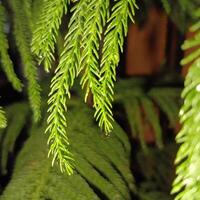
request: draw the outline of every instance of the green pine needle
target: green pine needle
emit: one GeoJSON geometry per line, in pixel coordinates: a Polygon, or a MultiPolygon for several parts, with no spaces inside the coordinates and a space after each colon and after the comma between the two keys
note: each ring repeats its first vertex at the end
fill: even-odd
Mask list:
{"type": "Polygon", "coordinates": [[[44,0],[42,12],[33,34],[32,45],[32,52],[37,55],[38,59],[39,59],[39,63],[44,62],[44,68],[48,73],[51,68],[51,64],[54,59],[54,55],[55,48],[54,44],[56,43],[56,40],[58,32],[59,27],[60,27],[62,16],[67,13],[67,5],[69,1],[70,0],[44,0]]]}
{"type": "Polygon", "coordinates": [[[53,164],[55,160],[60,163],[61,171],[65,172],[66,170],[70,175],[73,171],[73,167],[72,160],[73,162],[72,154],[68,150],[69,142],[66,131],[67,125],[65,114],[67,109],[66,104],[67,94],[70,98],[70,93],[69,89],[73,85],[75,77],[77,76],[80,71],[80,48],[81,50],[80,42],[83,32],[83,22],[85,18],[85,11],[84,7],[87,5],[85,0],[81,0],[72,8],[73,14],[70,20],[69,25],[69,29],[65,39],[64,49],[60,57],[60,61],[58,66],[55,72],[55,75],[52,80],[51,85],[51,90],[48,101],[49,107],[49,116],[47,121],[48,125],[46,132],[48,131],[50,132],[49,141],[50,149],[49,153],[53,155],[53,164]]]}
{"type": "Polygon", "coordinates": [[[81,81],[82,88],[86,88],[85,102],[86,101],[90,90],[93,96],[93,107],[95,108],[95,112],[94,116],[99,122],[99,126],[107,133],[109,132],[112,126],[109,120],[113,120],[112,116],[112,112],[109,108],[104,100],[104,94],[101,90],[100,83],[99,54],[99,50],[101,35],[107,19],[108,10],[109,6],[109,0],[94,0],[89,3],[87,7],[87,11],[93,14],[87,14],[86,20],[84,25],[83,42],[82,46],[83,48],[81,63],[83,67],[84,71],[81,81]]]}
{"type": "Polygon", "coordinates": [[[100,110],[97,110],[98,114],[96,115],[100,115],[100,125],[108,134],[112,129],[112,125],[110,121],[114,120],[113,119],[112,114],[111,108],[112,110],[112,104],[114,92],[113,90],[114,86],[114,82],[116,79],[116,68],[119,62],[120,54],[123,50],[124,38],[127,34],[128,30],[128,17],[133,21],[133,19],[135,12],[136,5],[135,0],[116,0],[116,2],[112,9],[112,13],[108,20],[108,25],[107,29],[105,33],[104,43],[102,55],[101,66],[101,70],[100,72],[101,76],[100,83],[103,96],[101,97],[103,106],[100,110]]]}
{"type": "Polygon", "coordinates": [[[28,25],[26,20],[23,20],[27,17],[23,9],[21,6],[20,0],[10,0],[10,4],[12,9],[14,13],[14,32],[16,40],[17,46],[19,50],[23,64],[25,77],[27,78],[28,84],[28,96],[33,113],[33,118],[35,122],[39,121],[41,117],[41,98],[40,93],[41,89],[39,84],[38,83],[38,77],[36,65],[31,54],[30,47],[31,30],[30,29],[28,25]]]}
{"type": "Polygon", "coordinates": [[[5,128],[7,125],[7,121],[5,115],[5,113],[2,107],[0,105],[0,128],[5,128]]]}
{"type": "MultiPolygon", "coordinates": [[[[175,200],[184,200],[188,199],[193,200],[199,199],[200,194],[199,185],[200,174],[199,170],[200,166],[199,157],[200,147],[199,143],[200,139],[199,129],[200,131],[200,100],[199,102],[200,96],[200,69],[200,60],[199,47],[191,53],[182,60],[182,64],[186,63],[191,62],[190,68],[185,80],[185,87],[182,93],[182,97],[184,98],[184,103],[180,111],[180,120],[182,124],[182,128],[178,134],[176,138],[177,142],[181,144],[178,152],[176,158],[176,165],[177,163],[176,172],[177,176],[173,184],[172,193],[176,193],[175,200]]],[[[182,47],[187,48],[194,47],[194,44],[198,45],[200,41],[200,27],[199,27],[193,39],[187,40],[182,47]]]]}
{"type": "Polygon", "coordinates": [[[1,66],[6,75],[8,79],[11,83],[14,89],[18,90],[16,91],[21,91],[22,89],[22,84],[21,82],[15,73],[14,70],[13,64],[9,56],[8,51],[8,41],[5,32],[6,20],[6,16],[4,7],[1,4],[0,7],[0,55],[2,66],[1,66]]]}

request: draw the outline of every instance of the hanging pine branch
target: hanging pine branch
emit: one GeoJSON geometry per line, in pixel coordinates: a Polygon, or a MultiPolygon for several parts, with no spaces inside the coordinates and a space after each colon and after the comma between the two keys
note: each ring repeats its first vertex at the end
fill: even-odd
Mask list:
{"type": "Polygon", "coordinates": [[[105,128],[104,130],[107,132],[107,127],[111,127],[110,120],[113,117],[109,117],[112,113],[108,107],[106,111],[106,106],[105,102],[102,97],[104,95],[101,90],[99,81],[100,77],[99,60],[99,52],[100,41],[103,29],[106,23],[109,5],[109,0],[92,0],[87,7],[87,11],[93,13],[91,14],[88,13],[84,26],[83,40],[82,45],[83,50],[82,54],[81,65],[84,71],[81,81],[82,88],[86,88],[85,102],[86,101],[89,93],[91,91],[93,98],[93,106],[96,110],[95,117],[99,122],[100,127],[105,128]],[[105,124],[108,126],[103,127],[103,124],[105,124]],[[108,115],[107,110],[110,114],[108,115]]]}
{"type": "Polygon", "coordinates": [[[14,14],[14,32],[16,41],[21,57],[24,68],[24,72],[26,79],[27,77],[28,85],[28,95],[31,107],[33,111],[33,117],[35,121],[39,121],[41,113],[40,108],[41,101],[40,92],[40,86],[38,83],[38,77],[36,65],[31,54],[30,50],[31,30],[30,30],[26,20],[23,20],[27,18],[26,13],[22,7],[21,8],[21,4],[19,0],[11,0],[9,1],[14,14]]]}
{"type": "Polygon", "coordinates": [[[49,101],[48,99],[49,108],[48,126],[46,131],[50,131],[49,141],[50,149],[49,153],[54,155],[53,164],[54,160],[58,161],[60,164],[61,171],[66,171],[71,175],[73,166],[70,161],[72,158],[72,154],[68,151],[68,147],[69,143],[66,131],[67,124],[66,121],[65,113],[67,109],[66,106],[66,95],[70,96],[70,87],[73,85],[75,77],[77,76],[80,70],[80,53],[81,45],[80,43],[83,32],[83,22],[85,21],[86,1],[82,0],[72,8],[73,14],[70,20],[69,25],[69,29],[65,39],[64,49],[61,55],[59,64],[55,72],[55,75],[52,80],[51,85],[51,91],[49,95],[49,101]]]}
{"type": "Polygon", "coordinates": [[[32,49],[33,53],[37,55],[39,59],[39,63],[44,62],[44,66],[46,71],[47,71],[48,73],[51,68],[51,63],[53,59],[54,61],[54,54],[53,56],[55,49],[54,45],[56,42],[56,40],[58,32],[59,27],[61,23],[62,16],[67,13],[67,3],[69,3],[69,0],[53,0],[55,1],[48,0],[44,0],[43,3],[43,8],[37,25],[33,35],[32,45],[32,49]]]}
{"type": "Polygon", "coordinates": [[[133,18],[135,13],[134,9],[137,7],[135,1],[136,0],[117,0],[115,4],[112,9],[112,13],[108,21],[108,27],[105,34],[103,53],[101,64],[101,78],[100,80],[103,97],[102,96],[104,106],[98,110],[96,115],[100,117],[100,125],[106,132],[110,132],[112,129],[112,124],[109,122],[113,119],[111,110],[112,108],[114,82],[116,79],[116,68],[119,62],[120,56],[120,51],[122,52],[123,50],[124,38],[127,34],[128,30],[128,16],[134,22],[133,18]]]}
{"type": "MultiPolygon", "coordinates": [[[[72,161],[73,162],[72,154],[68,151],[69,142],[66,130],[67,124],[65,113],[67,109],[66,104],[67,94],[70,98],[70,88],[73,86],[74,80],[80,73],[82,70],[82,75],[81,82],[82,88],[86,89],[85,102],[90,91],[93,95],[93,99],[95,111],[95,117],[99,122],[100,127],[105,130],[106,133],[110,132],[112,128],[111,121],[113,121],[111,107],[111,99],[109,93],[110,83],[107,84],[106,81],[113,81],[113,72],[115,74],[115,68],[119,61],[119,52],[123,45],[123,37],[127,34],[128,22],[128,15],[133,20],[135,1],[117,1],[116,5],[113,9],[113,13],[108,20],[109,8],[109,1],[96,0],[89,1],[81,0],[76,3],[72,9],[73,13],[68,26],[68,32],[65,38],[65,43],[63,51],[61,54],[59,63],[51,83],[51,90],[48,102],[49,106],[49,114],[47,131],[51,133],[50,134],[48,142],[50,146],[49,154],[53,154],[53,163],[57,160],[62,171],[66,171],[71,175],[73,167],[72,161]],[[102,33],[107,21],[109,23],[105,41],[104,41],[103,64],[102,73],[99,64],[99,49],[102,33]],[[108,66],[117,55],[118,57],[117,61],[115,60],[113,67],[108,66]],[[106,56],[109,50],[112,57],[107,58],[106,56]],[[121,14],[120,17],[116,15],[119,10],[121,14]],[[105,75],[104,71],[106,70],[112,70],[107,73],[105,75]],[[114,54],[112,53],[114,44],[114,54]],[[115,37],[112,39],[113,33],[115,37]]],[[[34,48],[38,48],[38,46],[34,46],[34,48]]]]}
{"type": "Polygon", "coordinates": [[[181,61],[183,65],[191,63],[191,65],[185,81],[185,87],[182,93],[182,97],[184,98],[184,103],[180,111],[180,119],[183,126],[176,139],[178,143],[182,143],[176,157],[176,164],[178,165],[176,169],[177,176],[174,182],[173,187],[172,193],[177,193],[175,200],[184,200],[188,199],[193,200],[199,199],[200,193],[199,181],[200,179],[200,160],[199,162],[200,148],[199,142],[200,140],[200,136],[199,132],[200,128],[199,123],[200,125],[200,100],[199,102],[200,96],[200,47],[199,49],[200,41],[200,10],[197,14],[198,18],[198,22],[192,27],[191,26],[191,31],[195,33],[194,38],[186,40],[183,45],[183,49],[188,49],[196,47],[196,49],[185,58],[181,61]]]}
{"type": "Polygon", "coordinates": [[[13,63],[12,62],[8,54],[8,41],[5,33],[6,19],[6,15],[4,7],[0,4],[0,55],[2,66],[1,66],[3,71],[4,71],[8,79],[11,83],[14,89],[18,90],[16,91],[21,91],[22,89],[22,84],[20,80],[18,78],[14,71],[13,63]]]}

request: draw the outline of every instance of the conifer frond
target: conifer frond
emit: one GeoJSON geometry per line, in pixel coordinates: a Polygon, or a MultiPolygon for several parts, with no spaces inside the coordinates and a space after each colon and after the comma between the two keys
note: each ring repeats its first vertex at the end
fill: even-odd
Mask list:
{"type": "Polygon", "coordinates": [[[199,184],[200,174],[199,170],[200,166],[199,157],[200,147],[199,143],[200,139],[200,135],[199,132],[200,128],[199,123],[200,125],[200,109],[199,111],[200,105],[200,92],[199,94],[200,88],[200,55],[199,53],[200,47],[193,44],[199,44],[200,40],[200,27],[196,24],[199,24],[200,16],[200,11],[197,22],[191,29],[191,31],[195,31],[195,35],[193,39],[188,39],[183,45],[183,49],[187,49],[192,46],[197,48],[190,54],[183,59],[181,63],[184,64],[191,63],[188,73],[185,80],[185,87],[182,93],[182,98],[184,99],[184,103],[180,111],[180,120],[183,126],[177,136],[176,141],[181,144],[176,157],[176,165],[177,163],[176,172],[177,176],[173,184],[173,188],[172,193],[176,193],[176,197],[175,200],[184,200],[188,199],[193,200],[199,199],[200,193],[200,189],[199,184]]]}
{"type": "Polygon", "coordinates": [[[31,54],[30,47],[31,31],[28,25],[26,20],[23,20],[27,17],[21,4],[19,0],[11,0],[9,1],[14,14],[14,31],[15,37],[19,52],[20,52],[22,62],[24,69],[24,73],[26,78],[28,82],[27,87],[28,92],[28,96],[33,113],[33,117],[34,121],[38,122],[41,116],[41,108],[40,86],[38,83],[38,75],[36,65],[31,54]]]}
{"type": "Polygon", "coordinates": [[[16,91],[21,91],[22,89],[22,84],[21,82],[15,73],[14,70],[13,64],[9,56],[8,51],[9,45],[8,47],[8,42],[5,31],[6,21],[6,15],[4,7],[0,3],[0,56],[2,65],[1,67],[5,73],[8,79],[11,83],[14,89],[18,90],[16,91]]]}
{"type": "Polygon", "coordinates": [[[67,5],[69,2],[69,0],[53,0],[55,1],[49,0],[44,0],[43,3],[43,8],[37,25],[35,30],[33,34],[32,45],[32,52],[37,55],[40,63],[44,61],[44,65],[46,72],[47,70],[48,73],[51,68],[51,64],[54,59],[54,55],[55,48],[54,44],[56,43],[56,40],[58,32],[59,27],[61,23],[62,16],[67,13],[67,5]]]}
{"type": "MultiPolygon", "coordinates": [[[[32,10],[33,4],[34,1],[32,0],[22,0],[21,3],[22,6],[24,11],[27,18],[26,21],[27,21],[27,25],[29,26],[31,31],[33,31],[33,22],[34,22],[32,10]]],[[[42,1],[39,2],[42,3],[42,1]]]]}
{"type": "Polygon", "coordinates": [[[0,107],[0,128],[5,128],[7,125],[7,121],[5,116],[5,112],[1,106],[0,107]]]}
{"type": "Polygon", "coordinates": [[[101,78],[100,83],[103,96],[101,97],[104,105],[98,113],[106,113],[107,117],[101,117],[100,125],[106,132],[110,132],[112,129],[112,124],[108,120],[113,120],[111,109],[112,109],[112,105],[114,90],[113,92],[114,82],[116,79],[116,68],[119,62],[120,54],[123,50],[124,38],[127,34],[128,30],[128,17],[133,21],[133,19],[135,12],[136,5],[135,0],[116,0],[114,5],[112,9],[112,13],[108,21],[108,26],[105,34],[103,50],[101,64],[101,78]]]}
{"type": "Polygon", "coordinates": [[[145,128],[144,123],[152,128],[155,135],[156,143],[159,148],[163,147],[162,135],[162,131],[159,116],[160,110],[164,113],[169,121],[171,127],[175,127],[177,123],[178,113],[179,108],[180,104],[180,95],[181,89],[179,88],[157,87],[149,88],[149,92],[145,90],[145,81],[140,79],[139,80],[135,78],[130,79],[126,80],[119,80],[116,85],[116,92],[115,99],[114,103],[118,103],[122,104],[125,109],[126,114],[128,122],[130,126],[131,132],[133,137],[139,137],[139,139],[142,147],[146,152],[147,148],[146,142],[144,138],[145,128]]]}
{"type": "Polygon", "coordinates": [[[59,64],[55,72],[55,74],[51,82],[51,91],[49,95],[49,101],[48,99],[49,108],[48,110],[49,114],[48,121],[47,119],[48,126],[46,131],[50,132],[49,140],[50,150],[50,154],[54,155],[54,160],[60,162],[61,171],[67,171],[70,175],[73,170],[72,161],[72,156],[68,149],[69,143],[67,134],[66,130],[67,124],[66,120],[65,113],[67,109],[66,105],[67,95],[70,97],[70,89],[74,82],[75,77],[77,76],[80,71],[80,63],[81,45],[80,41],[82,37],[83,31],[83,23],[85,19],[85,10],[87,3],[85,0],[81,0],[72,8],[73,14],[70,20],[69,25],[69,29],[65,39],[64,49],[60,57],[59,64]]]}
{"type": "Polygon", "coordinates": [[[37,24],[38,26],[38,21],[40,17],[41,12],[42,14],[43,5],[45,0],[33,0],[31,10],[32,10],[31,14],[32,18],[33,30],[36,30],[37,24]]]}
{"type": "Polygon", "coordinates": [[[87,9],[88,14],[84,25],[83,42],[82,46],[83,48],[81,63],[82,67],[84,71],[81,81],[82,88],[86,88],[85,102],[87,99],[90,90],[93,95],[93,107],[95,108],[95,112],[94,116],[99,122],[99,126],[107,133],[109,132],[112,126],[109,120],[113,120],[112,116],[112,112],[109,108],[104,100],[104,95],[101,90],[99,79],[100,79],[99,58],[99,50],[101,35],[104,27],[106,23],[108,10],[109,6],[109,0],[93,0],[88,4],[87,9]]]}

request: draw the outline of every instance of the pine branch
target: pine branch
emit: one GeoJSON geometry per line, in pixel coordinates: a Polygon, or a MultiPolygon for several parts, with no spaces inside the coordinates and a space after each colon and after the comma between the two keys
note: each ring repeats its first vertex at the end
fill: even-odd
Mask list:
{"type": "Polygon", "coordinates": [[[54,59],[54,54],[53,56],[55,49],[54,44],[56,43],[56,39],[58,34],[58,30],[61,23],[62,16],[67,13],[67,3],[69,3],[69,0],[53,0],[55,1],[49,0],[44,0],[43,3],[43,8],[37,25],[35,30],[33,34],[32,45],[32,52],[37,55],[39,59],[39,63],[44,62],[44,66],[46,71],[47,71],[48,73],[51,68],[51,64],[54,59]]]}
{"type": "Polygon", "coordinates": [[[114,82],[116,79],[116,68],[119,62],[120,52],[124,51],[123,50],[124,37],[127,35],[128,29],[128,16],[133,21],[134,14],[134,10],[137,6],[136,5],[135,0],[117,0],[112,10],[112,14],[108,20],[108,27],[105,34],[104,44],[101,65],[101,88],[103,96],[102,96],[104,107],[100,108],[99,114],[106,113],[107,116],[100,117],[102,120],[99,126],[103,127],[106,132],[110,132],[112,130],[112,126],[109,120],[114,120],[111,113],[113,97],[114,91],[113,92],[114,82]]]}
{"type": "MultiPolygon", "coordinates": [[[[27,25],[28,25],[31,31],[33,31],[33,22],[34,22],[32,10],[33,4],[34,1],[32,0],[22,0],[21,3],[26,16],[27,16],[26,22],[27,20],[27,25]]],[[[41,3],[42,0],[39,2],[41,3]]]]}
{"type": "MultiPolygon", "coordinates": [[[[187,200],[185,199],[195,200],[199,198],[200,194],[199,180],[200,176],[199,170],[200,166],[199,157],[200,147],[199,143],[200,139],[199,128],[200,120],[199,115],[200,109],[199,111],[200,103],[199,99],[200,97],[200,86],[199,88],[200,80],[200,69],[199,71],[200,61],[199,46],[196,46],[196,50],[183,59],[181,63],[186,64],[191,63],[188,73],[185,80],[185,87],[182,93],[182,97],[184,98],[184,103],[180,111],[180,120],[183,126],[176,139],[177,142],[182,144],[181,145],[178,152],[176,158],[176,164],[178,165],[176,169],[177,176],[173,184],[173,188],[172,193],[176,193],[176,197],[175,200],[187,200]]],[[[200,40],[200,28],[199,23],[200,17],[200,13],[199,11],[197,22],[190,30],[196,32],[194,38],[188,40],[183,44],[183,49],[188,49],[195,44],[199,44],[200,40]],[[199,40],[199,42],[196,41],[199,40]]]]}
{"type": "Polygon", "coordinates": [[[40,13],[41,14],[43,9],[43,5],[45,0],[35,0],[32,2],[32,6],[31,8],[32,12],[31,13],[32,18],[33,30],[36,30],[36,28],[38,25],[38,21],[40,17],[40,13]]]}
{"type": "Polygon", "coordinates": [[[80,51],[81,47],[79,41],[81,40],[83,32],[83,23],[85,19],[85,15],[86,1],[82,0],[72,8],[73,14],[69,23],[69,29],[65,39],[64,49],[61,55],[59,64],[56,70],[53,78],[51,84],[51,91],[49,95],[49,101],[48,99],[49,108],[48,126],[46,131],[50,132],[49,140],[48,142],[50,146],[50,152],[54,157],[53,164],[54,160],[58,161],[60,164],[61,171],[66,171],[71,175],[73,167],[71,161],[73,160],[71,154],[68,150],[69,143],[66,131],[67,124],[65,116],[66,109],[66,95],[70,96],[70,87],[72,87],[75,78],[80,71],[80,51]]]}
{"type": "Polygon", "coordinates": [[[99,122],[99,126],[104,129],[107,134],[111,126],[110,120],[112,120],[112,113],[105,103],[102,98],[103,94],[101,94],[101,89],[99,83],[100,76],[99,63],[99,45],[103,29],[105,25],[108,16],[109,0],[99,0],[97,1],[93,0],[87,5],[88,15],[84,26],[83,41],[83,50],[81,63],[83,67],[84,71],[81,81],[82,88],[86,89],[85,101],[86,101],[90,90],[93,95],[93,107],[95,108],[95,112],[94,116],[99,122]],[[93,14],[89,14],[89,12],[92,13],[93,14]]]}
{"type": "Polygon", "coordinates": [[[22,84],[21,82],[15,73],[14,70],[13,64],[9,56],[8,51],[9,46],[8,45],[8,41],[5,33],[6,19],[6,15],[4,7],[1,4],[0,6],[0,55],[2,66],[2,68],[11,84],[12,84],[13,88],[17,90],[17,91],[21,91],[22,89],[22,84]]]}
{"type": "Polygon", "coordinates": [[[0,128],[5,128],[7,125],[7,121],[5,115],[5,113],[2,107],[0,105],[0,128]]]}
{"type": "Polygon", "coordinates": [[[28,82],[28,96],[33,113],[33,117],[36,122],[40,120],[41,114],[40,108],[41,104],[40,89],[41,91],[40,86],[38,83],[38,77],[36,65],[31,54],[30,49],[30,45],[31,31],[25,20],[24,19],[28,16],[26,16],[24,11],[19,0],[10,0],[10,4],[12,9],[14,13],[14,32],[16,40],[17,45],[19,50],[24,68],[24,73],[26,78],[28,82]]]}

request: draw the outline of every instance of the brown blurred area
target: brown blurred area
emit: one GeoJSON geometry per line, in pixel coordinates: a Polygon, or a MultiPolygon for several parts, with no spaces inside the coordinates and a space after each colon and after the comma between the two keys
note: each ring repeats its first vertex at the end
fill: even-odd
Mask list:
{"type": "Polygon", "coordinates": [[[158,72],[161,65],[165,58],[166,39],[167,35],[167,20],[168,20],[166,15],[163,11],[153,7],[149,10],[148,19],[143,27],[140,28],[138,25],[134,24],[130,26],[128,34],[128,39],[127,43],[128,43],[127,49],[126,60],[127,65],[126,70],[127,75],[152,75],[153,73],[158,72]]]}

